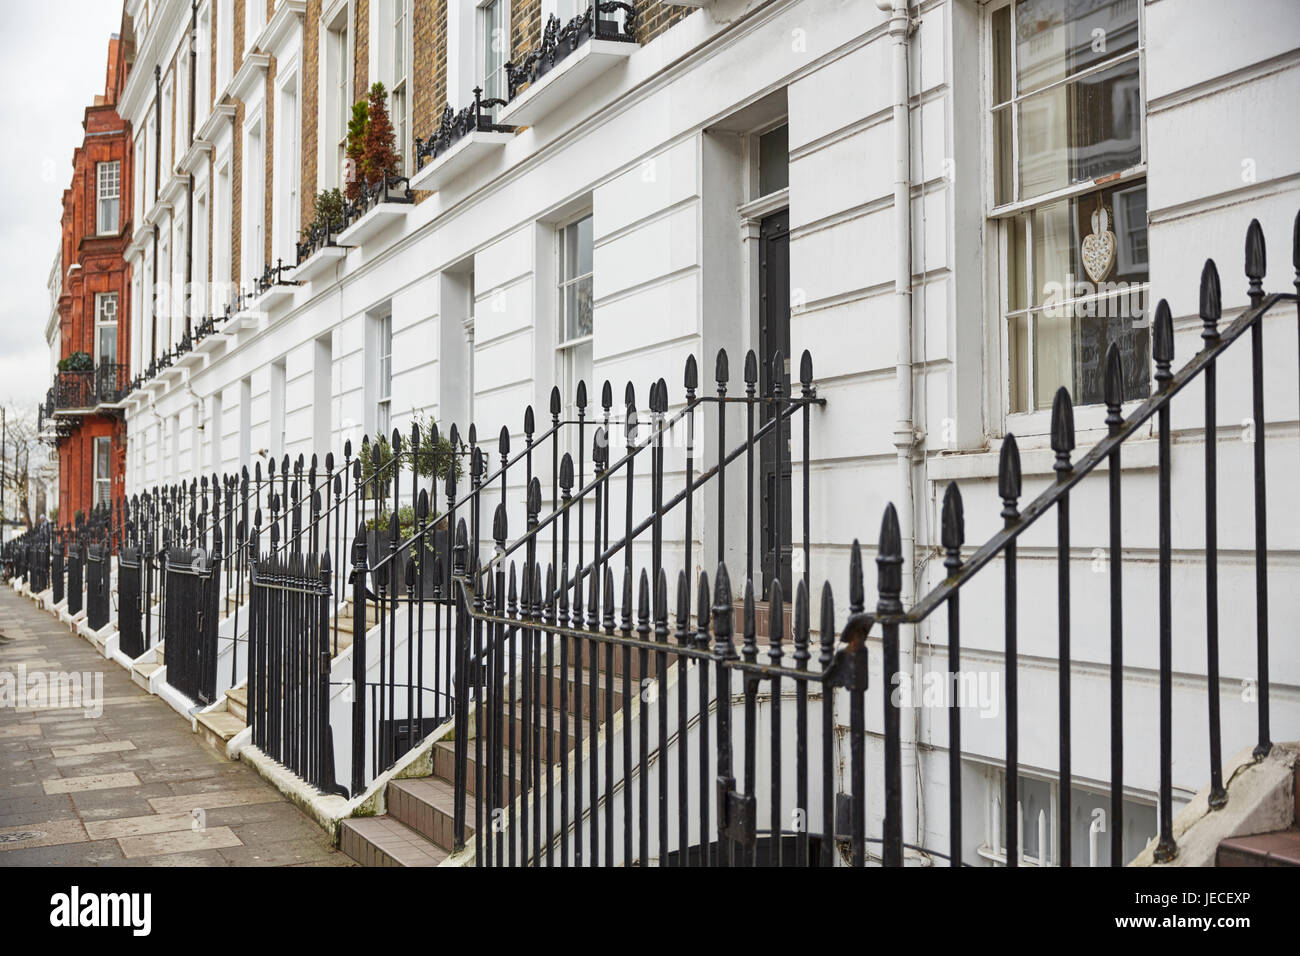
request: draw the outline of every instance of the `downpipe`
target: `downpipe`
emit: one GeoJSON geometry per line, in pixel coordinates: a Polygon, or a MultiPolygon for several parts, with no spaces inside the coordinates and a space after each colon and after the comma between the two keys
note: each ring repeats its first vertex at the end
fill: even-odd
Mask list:
{"type": "MultiPolygon", "coordinates": [[[[906,607],[915,597],[916,528],[914,507],[913,454],[918,441],[914,420],[914,404],[911,229],[911,160],[908,47],[916,23],[911,17],[907,0],[876,0],[876,7],[889,15],[888,34],[890,39],[893,86],[892,126],[894,137],[895,284],[894,289],[897,348],[896,371],[896,398],[897,416],[893,431],[898,475],[898,490],[895,505],[899,520],[902,556],[902,594],[906,607]]],[[[910,719],[900,719],[900,745],[904,844],[919,845],[919,797],[917,747],[917,725],[920,713],[913,707],[910,719]]],[[[899,673],[910,675],[912,688],[920,685],[916,678],[916,627],[906,624],[899,629],[899,673]]],[[[896,675],[886,675],[886,693],[896,688],[896,675]]]]}

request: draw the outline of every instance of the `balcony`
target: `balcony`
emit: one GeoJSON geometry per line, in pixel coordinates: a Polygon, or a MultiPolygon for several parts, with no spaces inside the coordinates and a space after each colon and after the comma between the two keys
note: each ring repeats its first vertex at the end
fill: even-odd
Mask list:
{"type": "Polygon", "coordinates": [[[499,99],[482,99],[482,89],[474,88],[474,104],[456,112],[448,105],[444,111],[439,127],[426,141],[416,140],[415,155],[417,168],[426,157],[430,160],[411,177],[410,186],[416,190],[436,190],[491,154],[500,150],[514,137],[516,127],[492,123],[490,114],[483,110],[506,105],[506,101],[499,99]]]}
{"type": "Polygon", "coordinates": [[[309,229],[303,239],[297,243],[297,253],[298,261],[293,273],[295,280],[301,283],[309,281],[333,268],[336,263],[346,257],[348,247],[335,244],[336,230],[343,227],[341,222],[327,221],[324,226],[314,226],[309,229]]]}
{"type": "Polygon", "coordinates": [[[498,117],[500,122],[529,127],[580,91],[589,87],[594,79],[626,59],[638,46],[635,36],[635,11],[629,3],[598,0],[562,27],[554,14],[548,19],[540,45],[531,51],[518,63],[509,62],[505,64],[508,86],[508,102],[498,117]],[[621,24],[615,15],[623,14],[621,24]]]}
{"type": "Polygon", "coordinates": [[[95,404],[95,369],[88,369],[61,371],[56,374],[53,387],[53,407],[55,416],[74,416],[90,414],[95,404]]]}
{"type": "MultiPolygon", "coordinates": [[[[251,307],[254,311],[267,312],[272,308],[286,301],[292,301],[296,289],[301,283],[296,279],[285,278],[286,267],[282,260],[277,260],[276,266],[267,266],[262,275],[254,280],[250,298],[251,307]]],[[[287,269],[292,270],[292,265],[287,269]]]]}
{"type": "Polygon", "coordinates": [[[128,366],[124,363],[100,363],[95,370],[95,389],[94,398],[97,411],[107,408],[120,408],[123,400],[129,389],[128,366]]]}
{"type": "Polygon", "coordinates": [[[358,196],[344,206],[343,227],[337,237],[340,245],[359,245],[388,226],[405,217],[414,202],[408,177],[385,176],[377,182],[362,184],[358,196]]]}

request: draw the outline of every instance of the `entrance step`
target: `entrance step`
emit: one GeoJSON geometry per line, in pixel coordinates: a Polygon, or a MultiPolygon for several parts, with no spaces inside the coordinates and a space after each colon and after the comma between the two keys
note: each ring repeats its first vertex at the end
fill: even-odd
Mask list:
{"type": "Polygon", "coordinates": [[[246,726],[244,720],[225,710],[218,710],[196,715],[197,730],[205,742],[224,755],[227,742],[246,726]]]}
{"type": "Polygon", "coordinates": [[[435,867],[449,857],[449,852],[426,838],[420,833],[390,815],[369,818],[354,818],[343,821],[340,830],[340,849],[363,866],[382,867],[435,867]]]}

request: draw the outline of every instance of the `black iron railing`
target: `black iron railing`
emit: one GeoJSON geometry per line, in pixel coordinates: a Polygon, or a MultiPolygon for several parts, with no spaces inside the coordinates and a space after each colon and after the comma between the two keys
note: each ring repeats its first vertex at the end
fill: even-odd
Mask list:
{"type": "Polygon", "coordinates": [[[98,631],[110,622],[110,579],[111,549],[102,544],[94,543],[87,546],[85,567],[87,624],[91,630],[98,631]]]}
{"type": "Polygon", "coordinates": [[[251,569],[249,649],[248,710],[254,745],[303,779],[325,792],[341,792],[335,778],[332,734],[329,722],[330,676],[330,622],[333,610],[329,553],[319,559],[295,555],[254,559],[251,569]]]}
{"type": "Polygon", "coordinates": [[[218,628],[220,617],[220,533],[217,529],[215,554],[196,548],[172,547],[165,554],[166,590],[162,607],[168,683],[200,704],[211,704],[216,698],[218,647],[218,628]]]}
{"type": "Polygon", "coordinates": [[[631,3],[592,0],[581,13],[562,25],[554,13],[548,17],[539,44],[517,61],[508,61],[505,65],[507,81],[507,100],[513,100],[523,88],[539,80],[591,38],[636,43],[636,11],[631,3]]]}
{"type": "Polygon", "coordinates": [[[424,165],[425,160],[433,161],[448,151],[465,136],[473,132],[514,132],[516,127],[493,123],[491,110],[506,105],[506,100],[498,98],[482,98],[482,87],[474,87],[474,104],[456,111],[449,105],[445,107],[437,129],[425,140],[415,139],[415,163],[417,169],[424,165]]]}
{"type": "MultiPolygon", "coordinates": [[[[276,679],[284,694],[264,693],[255,720],[280,721],[265,745],[328,790],[331,744],[320,743],[322,644],[338,657],[340,622],[350,619],[353,695],[348,726],[350,794],[357,795],[435,727],[454,720],[455,839],[485,864],[900,864],[907,850],[963,864],[960,700],[949,701],[949,846],[940,848],[905,842],[902,759],[906,702],[882,692],[878,754],[868,750],[867,662],[876,645],[887,682],[901,672],[901,629],[934,619],[946,633],[949,679],[961,671],[961,595],[975,580],[998,589],[1005,670],[1005,845],[1008,865],[1019,862],[1020,740],[1018,541],[1036,522],[1056,513],[1060,861],[1069,864],[1073,770],[1070,577],[1071,491],[1103,465],[1107,466],[1110,608],[1087,608],[1110,631],[1111,863],[1123,863],[1124,689],[1122,457],[1125,442],[1157,425],[1156,525],[1160,859],[1172,857],[1172,404],[1189,384],[1204,384],[1208,746],[1205,758],[1217,806],[1225,800],[1218,696],[1219,621],[1216,378],[1219,358],[1241,338],[1251,339],[1257,756],[1271,748],[1264,393],[1264,318],[1298,296],[1264,293],[1263,231],[1252,222],[1245,247],[1250,306],[1223,328],[1217,269],[1207,262],[1201,286],[1202,349],[1175,373],[1171,311],[1163,301],[1153,316],[1154,391],[1125,415],[1122,357],[1112,347],[1105,367],[1106,438],[1077,459],[1070,395],[1059,392],[1051,415],[1055,481],[1024,507],[1017,439],[1004,438],[996,488],[1002,529],[974,550],[966,547],[963,494],[952,484],[944,493],[940,537],[945,579],[910,606],[902,592],[903,538],[893,506],[886,507],[876,545],[876,604],[868,611],[861,547],[849,549],[847,611],[837,611],[829,583],[815,592],[809,569],[810,433],[819,406],[811,356],[803,353],[792,389],[780,354],[763,380],[752,352],[744,361],[743,394],[734,394],[726,351],[716,357],[712,393],[701,395],[696,360],[688,357],[676,406],[660,378],[640,409],[630,383],[617,410],[609,382],[596,409],[579,383],[570,415],[554,390],[546,429],[525,409],[521,449],[503,427],[492,452],[475,431],[402,435],[308,465],[304,458],[149,491],[117,509],[117,538],[140,550],[144,606],[161,594],[169,645],[240,612],[247,592],[262,609],[253,668],[264,690],[276,679]],[[799,473],[799,499],[757,502],[759,467],[799,473]],[[789,442],[776,440],[774,463],[759,448],[798,420],[804,455],[791,463],[789,442]],[[783,511],[801,509],[803,567],[796,573],[783,557],[796,545],[783,511]],[[266,603],[276,574],[303,591],[272,614],[266,603]],[[314,632],[274,631],[291,607],[309,607],[314,632]],[[286,757],[286,694],[293,700],[295,751],[286,757]],[[709,577],[695,568],[718,555],[732,556],[709,577]],[[164,552],[167,573],[149,584],[149,570],[164,552]],[[868,827],[868,807],[884,806],[881,824],[868,827]],[[264,574],[253,565],[266,539],[264,574]],[[509,537],[511,512],[524,533],[509,537]]],[[[1300,288],[1300,217],[1294,238],[1300,288]]]]}
{"type": "Polygon", "coordinates": [[[139,657],[147,650],[142,623],[142,600],[144,592],[142,585],[142,567],[141,554],[138,548],[124,545],[120,548],[118,558],[118,615],[119,647],[125,655],[133,660],[139,657]]]}
{"type": "Polygon", "coordinates": [[[92,408],[96,401],[96,378],[94,368],[85,370],[63,371],[56,373],[53,389],[55,410],[79,410],[92,408]]]}

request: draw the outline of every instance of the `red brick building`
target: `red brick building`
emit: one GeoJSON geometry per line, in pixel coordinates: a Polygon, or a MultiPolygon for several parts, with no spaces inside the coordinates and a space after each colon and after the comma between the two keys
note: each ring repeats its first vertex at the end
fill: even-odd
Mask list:
{"type": "Polygon", "coordinates": [[[61,362],[52,393],[55,418],[59,418],[59,513],[61,522],[71,522],[78,512],[123,496],[126,434],[120,403],[128,378],[130,324],[118,320],[129,313],[130,276],[122,254],[132,232],[130,125],[118,116],[116,106],[127,73],[130,50],[116,35],[109,42],[105,89],[84,112],[84,138],[73,154],[73,177],[63,196],[62,259],[65,271],[59,303],[61,362]]]}

